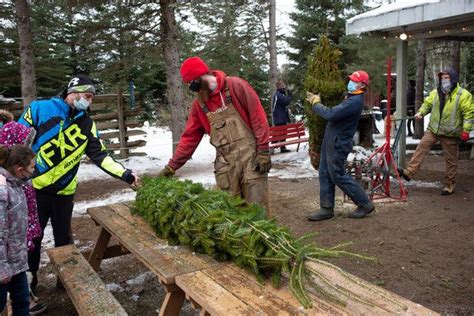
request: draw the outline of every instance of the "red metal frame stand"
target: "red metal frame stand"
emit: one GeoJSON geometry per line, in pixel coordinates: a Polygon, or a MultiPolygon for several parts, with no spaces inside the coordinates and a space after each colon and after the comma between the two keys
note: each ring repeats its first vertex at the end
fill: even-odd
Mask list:
{"type": "Polygon", "coordinates": [[[372,175],[370,180],[371,182],[372,193],[370,197],[372,200],[385,199],[390,199],[406,201],[407,197],[407,191],[405,188],[398,172],[397,164],[393,155],[390,144],[391,132],[391,84],[391,72],[392,60],[390,56],[387,61],[387,114],[385,126],[385,143],[374,152],[366,161],[366,165],[371,166],[372,175]],[[399,192],[395,194],[390,191],[390,181],[391,169],[399,185],[399,192]]]}

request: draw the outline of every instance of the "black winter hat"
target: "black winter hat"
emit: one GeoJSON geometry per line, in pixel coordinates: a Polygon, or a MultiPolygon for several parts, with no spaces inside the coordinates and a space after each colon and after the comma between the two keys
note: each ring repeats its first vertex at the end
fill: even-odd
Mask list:
{"type": "Polygon", "coordinates": [[[84,75],[77,75],[72,78],[68,84],[67,88],[67,92],[66,95],[72,93],[83,93],[87,92],[95,94],[96,93],[96,89],[93,82],[88,76],[84,75]]]}

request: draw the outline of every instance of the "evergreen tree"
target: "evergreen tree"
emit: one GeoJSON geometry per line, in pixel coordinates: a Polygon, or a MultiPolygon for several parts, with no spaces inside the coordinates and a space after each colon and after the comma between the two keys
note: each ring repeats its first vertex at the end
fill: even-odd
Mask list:
{"type": "MultiPolygon", "coordinates": [[[[321,36],[326,35],[331,42],[338,45],[345,32],[345,23],[346,19],[362,12],[367,9],[363,4],[363,0],[355,0],[351,1],[343,0],[335,0],[331,1],[323,0],[295,0],[295,12],[290,14],[291,19],[295,22],[292,25],[293,31],[292,36],[287,38],[288,43],[291,48],[287,53],[291,64],[290,74],[291,84],[294,84],[296,88],[301,87],[307,68],[307,58],[311,53],[314,46],[318,43],[321,36]]],[[[297,94],[303,99],[303,93],[297,94]]]]}
{"type": "Polygon", "coordinates": [[[195,53],[204,59],[212,68],[221,69],[229,75],[240,76],[247,80],[257,92],[263,104],[269,103],[268,69],[268,53],[263,24],[268,15],[269,5],[267,1],[254,0],[249,2],[237,1],[225,1],[220,5],[208,2],[193,3],[190,8],[193,15],[199,24],[201,29],[195,44],[195,53]]]}
{"type": "MultiPolygon", "coordinates": [[[[304,84],[304,89],[313,93],[319,93],[323,104],[327,106],[332,107],[342,102],[345,85],[338,67],[339,60],[342,54],[340,50],[331,45],[328,38],[324,36],[320,38],[319,45],[314,48],[314,52],[308,59],[308,68],[304,84]]],[[[307,102],[305,104],[305,112],[307,119],[307,126],[309,130],[309,153],[312,165],[315,169],[319,169],[319,165],[322,141],[324,136],[324,131],[326,124],[326,120],[312,112],[312,105],[307,102]]]]}

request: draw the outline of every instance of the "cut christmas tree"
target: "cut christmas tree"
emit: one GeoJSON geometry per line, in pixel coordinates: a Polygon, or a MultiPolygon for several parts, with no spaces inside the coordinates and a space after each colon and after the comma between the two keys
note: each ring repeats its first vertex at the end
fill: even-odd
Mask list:
{"type": "Polygon", "coordinates": [[[288,229],[277,224],[275,219],[266,219],[264,207],[254,204],[249,205],[240,198],[231,196],[226,192],[206,189],[200,184],[161,177],[162,178],[143,178],[143,184],[137,191],[136,201],[132,212],[141,216],[152,226],[158,236],[167,240],[171,244],[180,244],[188,247],[196,252],[208,254],[220,260],[232,261],[240,267],[251,271],[261,283],[268,277],[272,279],[273,285],[278,288],[283,273],[287,272],[289,276],[289,288],[304,307],[311,307],[311,301],[307,292],[309,287],[324,298],[344,304],[335,294],[314,286],[314,280],[319,275],[305,266],[305,262],[344,255],[348,255],[366,259],[370,258],[342,250],[340,245],[330,248],[319,247],[313,242],[308,242],[315,235],[306,235],[300,238],[295,238],[288,229]]]}
{"type": "MultiPolygon", "coordinates": [[[[343,94],[345,90],[345,82],[342,78],[340,70],[338,68],[338,61],[342,53],[338,49],[333,47],[326,36],[322,36],[312,55],[308,57],[308,69],[304,84],[305,91],[320,94],[322,102],[325,106],[332,107],[339,104],[343,99],[343,94]]],[[[305,112],[307,119],[306,125],[309,131],[309,153],[312,165],[317,171],[319,168],[321,146],[327,121],[312,112],[312,105],[307,102],[305,104],[305,112]]]]}

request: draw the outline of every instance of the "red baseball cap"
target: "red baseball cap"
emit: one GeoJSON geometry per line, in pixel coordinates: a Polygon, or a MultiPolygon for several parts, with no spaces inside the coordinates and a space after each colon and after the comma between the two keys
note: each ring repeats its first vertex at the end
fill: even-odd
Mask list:
{"type": "Polygon", "coordinates": [[[180,71],[181,76],[183,81],[186,83],[190,82],[196,79],[205,74],[209,73],[209,69],[205,62],[201,59],[198,57],[191,57],[189,58],[188,58],[182,63],[180,71]]]}
{"type": "Polygon", "coordinates": [[[353,72],[349,77],[350,80],[357,83],[363,83],[366,85],[370,84],[369,83],[369,76],[366,72],[362,70],[358,70],[358,71],[353,72]]]}

